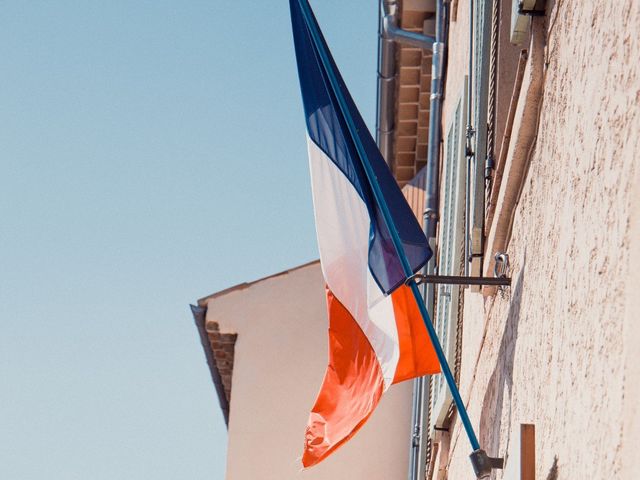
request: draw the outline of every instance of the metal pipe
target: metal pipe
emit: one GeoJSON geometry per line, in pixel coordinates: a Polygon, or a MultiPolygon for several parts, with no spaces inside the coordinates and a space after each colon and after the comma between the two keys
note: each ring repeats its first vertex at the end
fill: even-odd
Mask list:
{"type": "Polygon", "coordinates": [[[444,40],[445,20],[446,12],[443,0],[438,0],[436,7],[436,41],[433,45],[431,90],[430,100],[429,129],[425,194],[425,229],[427,238],[435,238],[438,220],[439,198],[439,160],[441,136],[443,81],[445,46],[444,40]]]}
{"type": "MultiPolygon", "coordinates": [[[[440,154],[444,63],[445,47],[446,9],[445,0],[437,0],[436,13],[435,37],[428,36],[402,30],[398,26],[397,12],[398,8],[395,0],[380,0],[378,59],[378,80],[377,143],[388,165],[393,166],[392,142],[393,138],[395,109],[395,42],[432,50],[432,71],[430,105],[424,216],[425,232],[433,251],[435,251],[439,204],[439,168],[440,154]]],[[[412,420],[413,424],[410,457],[409,479],[416,480],[421,477],[425,461],[422,451],[424,424],[424,408],[425,396],[424,379],[417,379],[414,384],[412,420]]],[[[433,302],[435,291],[433,284],[425,284],[423,294],[429,318],[433,318],[433,302]]],[[[436,259],[434,255],[425,267],[425,274],[431,275],[435,274],[436,259]]]]}
{"type": "MultiPolygon", "coordinates": [[[[384,158],[392,170],[394,166],[393,149],[393,136],[395,128],[395,121],[396,69],[395,60],[396,42],[411,45],[423,49],[432,49],[438,35],[436,31],[436,38],[402,30],[398,26],[397,12],[398,8],[395,0],[380,0],[378,33],[379,35],[378,50],[377,121],[377,143],[384,158]]],[[[409,464],[409,479],[414,480],[420,478],[420,473],[423,469],[425,460],[421,454],[422,438],[424,427],[424,379],[417,379],[414,384],[412,414],[412,433],[409,464]]],[[[425,284],[424,293],[427,306],[431,306],[428,314],[433,315],[433,300],[434,290],[432,285],[425,284]]],[[[430,199],[436,194],[436,200],[431,199],[432,210],[437,220],[437,175],[434,187],[429,190],[430,199]]],[[[426,273],[434,274],[435,258],[431,258],[426,268],[426,273]]],[[[435,251],[435,241],[430,240],[431,247],[435,251]]],[[[442,68],[437,68],[436,72],[441,72],[442,68]]],[[[435,224],[432,228],[435,236],[435,224]]],[[[439,167],[436,160],[435,167],[439,167]]]]}
{"type": "Polygon", "coordinates": [[[396,41],[403,44],[412,46],[423,49],[429,49],[436,41],[435,37],[404,30],[398,27],[397,22],[397,5],[395,0],[383,0],[381,3],[383,28],[386,38],[396,41]]]}
{"type": "Polygon", "coordinates": [[[416,409],[414,430],[417,434],[415,440],[415,467],[411,472],[415,472],[415,476],[410,479],[412,480],[424,479],[426,463],[426,450],[423,439],[426,431],[428,433],[428,427],[424,413],[425,386],[428,386],[428,377],[424,376],[416,379],[414,386],[418,399],[418,408],[416,409]]]}
{"type": "Polygon", "coordinates": [[[394,107],[396,92],[396,77],[395,60],[396,42],[424,49],[431,49],[435,41],[434,37],[404,30],[398,27],[397,11],[398,7],[395,0],[380,0],[380,7],[378,33],[379,37],[378,50],[377,121],[376,138],[378,146],[384,158],[393,171],[393,134],[395,130],[395,111],[394,107]]]}
{"type": "Polygon", "coordinates": [[[470,227],[471,221],[470,208],[471,186],[471,170],[472,160],[475,156],[472,141],[475,132],[472,125],[473,111],[473,51],[474,43],[473,39],[474,33],[474,7],[473,0],[469,0],[469,51],[468,74],[467,116],[466,135],[466,151],[467,169],[465,177],[465,215],[464,238],[464,276],[469,275],[469,266],[471,253],[470,242],[470,227]]]}
{"type": "MultiPolygon", "coordinates": [[[[420,435],[418,439],[418,444],[415,448],[416,452],[416,468],[410,472],[410,480],[419,480],[425,478],[426,460],[426,449],[424,443],[424,437],[429,427],[428,423],[429,419],[425,413],[426,403],[429,399],[428,394],[429,382],[427,377],[422,377],[414,381],[414,390],[418,393],[417,411],[413,413],[416,422],[420,427],[420,435]]],[[[431,283],[424,283],[423,288],[423,295],[425,304],[430,318],[434,319],[434,311],[435,285],[431,283]]],[[[436,267],[436,239],[433,237],[428,239],[430,247],[434,254],[425,267],[424,271],[426,275],[434,275],[436,267]]]]}
{"type": "Polygon", "coordinates": [[[385,37],[383,22],[384,13],[382,7],[379,11],[379,20],[378,33],[379,37],[378,46],[378,73],[377,96],[377,118],[376,138],[378,146],[387,164],[393,169],[393,135],[395,127],[395,111],[393,107],[395,102],[396,90],[395,52],[396,48],[394,41],[385,37]]]}
{"type": "Polygon", "coordinates": [[[408,470],[409,474],[409,480],[415,480],[415,472],[417,472],[419,468],[419,449],[422,432],[420,419],[418,417],[420,410],[420,404],[421,398],[418,386],[423,377],[414,379],[412,397],[412,424],[411,439],[409,455],[409,466],[408,470]]]}
{"type": "MultiPolygon", "coordinates": [[[[434,275],[436,268],[436,243],[437,225],[439,218],[439,182],[440,148],[442,133],[442,103],[443,95],[447,13],[445,0],[437,0],[436,9],[435,41],[432,47],[432,72],[430,102],[428,144],[425,186],[425,199],[424,222],[425,233],[434,254],[425,267],[424,271],[425,275],[434,275]]],[[[418,480],[424,478],[426,463],[424,456],[423,442],[426,417],[424,413],[425,405],[425,379],[421,378],[414,383],[414,390],[418,390],[418,409],[414,416],[420,428],[420,434],[418,444],[415,448],[417,465],[411,472],[410,480],[418,480]]],[[[425,305],[430,319],[433,318],[434,312],[435,284],[425,284],[423,291],[425,305]]]]}

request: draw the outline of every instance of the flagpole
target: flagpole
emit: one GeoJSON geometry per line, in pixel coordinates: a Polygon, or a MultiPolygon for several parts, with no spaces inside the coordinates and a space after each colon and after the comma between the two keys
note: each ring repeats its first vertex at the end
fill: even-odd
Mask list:
{"type": "MultiPolygon", "coordinates": [[[[372,167],[366,160],[366,153],[358,135],[357,130],[348,108],[337,78],[324,48],[319,30],[314,20],[307,0],[298,0],[317,51],[320,56],[331,85],[331,89],[335,95],[342,114],[347,124],[350,135],[354,142],[362,165],[377,202],[381,209],[391,235],[392,241],[402,265],[404,275],[408,278],[414,275],[405,253],[400,237],[372,167]]],[[[445,355],[430,318],[423,297],[414,279],[408,284],[414,296],[447,383],[450,390],[473,451],[471,459],[477,478],[486,478],[490,473],[492,468],[497,468],[497,459],[491,459],[481,448],[445,355]]]]}

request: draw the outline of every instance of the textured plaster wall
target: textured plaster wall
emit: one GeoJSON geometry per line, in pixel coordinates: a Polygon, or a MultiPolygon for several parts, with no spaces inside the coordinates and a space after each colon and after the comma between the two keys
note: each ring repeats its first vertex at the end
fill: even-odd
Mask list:
{"type": "Polygon", "coordinates": [[[208,300],[207,328],[217,322],[221,333],[237,333],[231,396],[226,480],[287,480],[291,479],[320,480],[385,480],[406,478],[409,456],[412,386],[410,381],[391,387],[370,419],[355,437],[319,465],[302,472],[300,460],[308,415],[321,384],[327,362],[327,322],[323,279],[318,262],[228,292],[208,300]]]}
{"type": "MultiPolygon", "coordinates": [[[[544,480],[565,479],[632,479],[638,477],[640,346],[640,276],[640,230],[638,223],[640,196],[638,166],[640,123],[640,3],[632,0],[591,2],[567,1],[548,2],[546,66],[538,134],[515,217],[508,250],[512,263],[513,286],[507,296],[486,297],[467,291],[465,297],[461,390],[483,446],[491,454],[505,455],[510,446],[510,439],[520,423],[536,424],[536,478],[544,480]]],[[[448,92],[457,92],[468,56],[466,38],[468,1],[459,0],[458,21],[452,24],[448,92]]],[[[467,457],[471,450],[458,421],[452,430],[449,480],[474,478],[467,457]]],[[[444,112],[450,112],[453,99],[448,97],[444,112]]]]}

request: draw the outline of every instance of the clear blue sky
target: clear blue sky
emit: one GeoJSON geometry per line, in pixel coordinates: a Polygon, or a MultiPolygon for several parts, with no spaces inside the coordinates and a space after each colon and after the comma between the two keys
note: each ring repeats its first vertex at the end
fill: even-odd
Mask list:
{"type": "MultiPolygon", "coordinates": [[[[309,261],[317,256],[309,188],[303,118],[286,1],[109,1],[3,2],[0,18],[0,333],[0,479],[9,480],[223,479],[227,433],[187,304],[207,294],[309,261]]],[[[375,105],[377,4],[373,1],[314,0],[313,4],[337,61],[366,119],[373,125],[375,105]]]]}

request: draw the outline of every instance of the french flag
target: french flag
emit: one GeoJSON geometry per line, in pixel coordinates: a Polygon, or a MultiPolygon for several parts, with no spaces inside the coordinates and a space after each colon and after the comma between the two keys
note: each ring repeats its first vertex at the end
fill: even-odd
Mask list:
{"type": "Polygon", "coordinates": [[[389,170],[355,105],[333,60],[307,0],[290,0],[293,33],[308,135],[308,149],[317,235],[322,269],[325,281],[329,322],[329,362],[319,394],[309,417],[302,460],[304,467],[312,466],[327,457],[357,432],[370,416],[387,388],[397,382],[440,371],[437,358],[411,290],[405,285],[406,277],[386,223],[363,166],[367,162],[374,173],[403,245],[405,253],[413,272],[419,271],[429,259],[432,253],[422,230],[389,170]]]}

